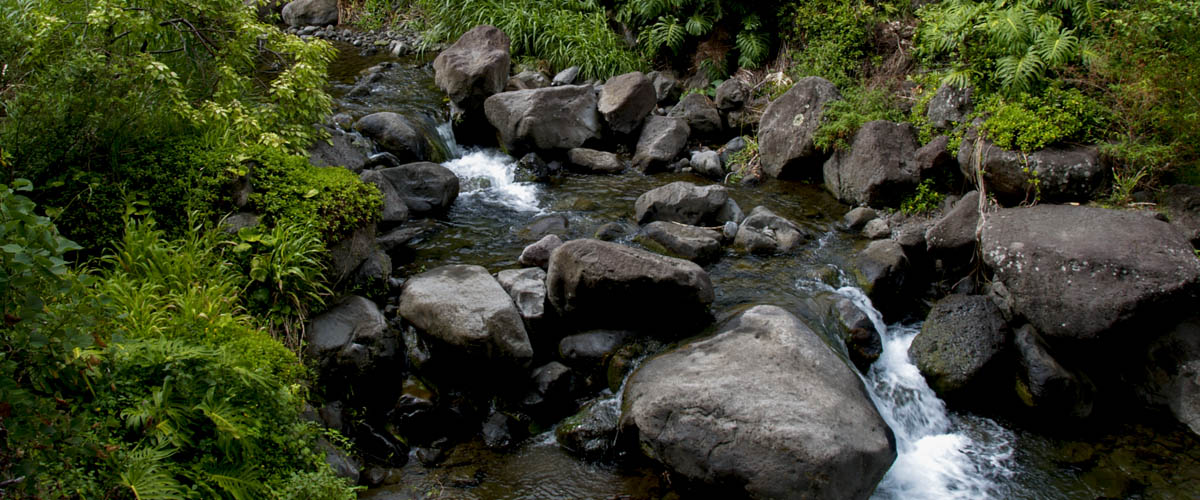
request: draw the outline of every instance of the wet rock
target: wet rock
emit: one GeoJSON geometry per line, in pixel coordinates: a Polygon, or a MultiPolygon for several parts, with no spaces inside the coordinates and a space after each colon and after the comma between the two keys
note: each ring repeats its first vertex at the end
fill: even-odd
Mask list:
{"type": "Polygon", "coordinates": [[[849,229],[854,230],[862,228],[869,222],[878,218],[877,211],[868,207],[858,207],[853,209],[844,215],[843,221],[849,229]]]}
{"type": "Polygon", "coordinates": [[[1167,334],[1152,343],[1148,350],[1143,370],[1144,382],[1142,390],[1143,398],[1151,404],[1167,407],[1175,417],[1195,434],[1200,434],[1200,319],[1193,318],[1178,325],[1167,334]]]}
{"type": "Polygon", "coordinates": [[[387,415],[388,420],[395,428],[403,430],[407,434],[407,438],[417,443],[427,443],[428,430],[436,426],[438,418],[434,393],[422,382],[414,376],[408,376],[402,383],[402,392],[387,415]],[[416,433],[412,430],[421,430],[416,433]]]}
{"type": "Polygon", "coordinates": [[[969,387],[995,387],[996,376],[1010,333],[1006,323],[994,303],[986,296],[951,295],[937,302],[925,320],[920,333],[914,339],[908,351],[914,362],[931,387],[942,397],[959,395],[969,387]]]}
{"type": "Polygon", "coordinates": [[[564,243],[559,236],[555,234],[548,234],[535,243],[528,246],[523,250],[518,260],[521,265],[530,266],[534,266],[543,269],[548,268],[550,256],[554,250],[564,243]]]}
{"type": "Polygon", "coordinates": [[[841,201],[852,204],[863,204],[873,206],[898,206],[904,197],[915,188],[920,179],[912,157],[918,146],[915,129],[910,124],[876,120],[865,124],[856,132],[848,151],[837,151],[824,165],[824,181],[827,188],[841,201]]]}
{"type": "Polygon", "coordinates": [[[620,408],[616,399],[594,401],[588,404],[575,415],[562,421],[555,430],[556,442],[563,448],[573,453],[590,458],[602,458],[613,453],[618,434],[620,415],[620,408]]]}
{"type": "Polygon", "coordinates": [[[739,224],[738,231],[735,237],[734,246],[745,252],[753,254],[774,254],[791,252],[795,250],[810,238],[809,234],[794,223],[777,215],[765,207],[759,205],[739,224]]]}
{"type": "Polygon", "coordinates": [[[348,236],[331,246],[329,250],[330,266],[326,269],[335,282],[345,279],[364,261],[375,251],[374,243],[376,234],[376,224],[369,224],[356,230],[348,236]]]}
{"type": "Polygon", "coordinates": [[[399,348],[399,337],[388,329],[384,317],[374,302],[359,296],[350,296],[313,319],[304,331],[306,351],[310,359],[314,360],[326,387],[336,391],[337,383],[355,384],[381,374],[387,374],[399,368],[393,365],[399,348]]]}
{"type": "Polygon", "coordinates": [[[220,226],[223,231],[230,234],[237,234],[242,228],[252,228],[258,226],[260,221],[259,216],[253,213],[245,212],[240,212],[229,216],[222,220],[220,226]]]}
{"type": "Polygon", "coordinates": [[[604,361],[609,356],[624,343],[626,339],[630,336],[630,332],[610,330],[597,330],[568,336],[563,338],[559,344],[559,356],[570,365],[583,369],[599,367],[604,361]]]}
{"type": "Polygon", "coordinates": [[[724,179],[726,173],[723,167],[719,154],[715,151],[700,151],[693,153],[690,162],[695,172],[707,178],[719,181],[724,179]]]}
{"type": "Polygon", "coordinates": [[[1095,397],[1095,388],[1086,378],[1065,368],[1052,355],[1049,347],[1033,327],[1029,325],[1023,325],[1014,332],[1013,345],[1015,349],[1018,363],[1017,392],[1018,396],[1025,405],[1035,409],[1041,414],[1048,416],[1068,417],[1076,419],[1086,418],[1091,414],[1095,397]]]}
{"type": "Polygon", "coordinates": [[[504,90],[509,91],[535,89],[542,88],[550,86],[550,81],[545,75],[540,72],[531,70],[525,70],[509,78],[506,86],[504,90]]]}
{"type": "Polygon", "coordinates": [[[283,7],[281,14],[285,24],[292,27],[333,25],[338,23],[338,0],[293,0],[283,7]]]}
{"type": "Polygon", "coordinates": [[[382,250],[390,255],[393,255],[400,250],[410,241],[421,236],[432,228],[432,221],[424,220],[402,226],[391,230],[376,238],[376,245],[382,250]]]}
{"type": "Polygon", "coordinates": [[[364,165],[364,169],[379,169],[399,166],[404,163],[400,161],[399,158],[392,154],[387,152],[380,152],[369,155],[364,165]]]}
{"type": "Polygon", "coordinates": [[[580,66],[571,66],[561,71],[555,75],[551,83],[551,85],[555,86],[570,85],[574,84],[577,77],[580,71],[580,66]]]}
{"type": "Polygon", "coordinates": [[[578,389],[578,385],[574,371],[565,365],[556,361],[553,361],[534,370],[531,375],[532,390],[523,401],[525,405],[531,407],[540,407],[544,410],[553,411],[553,407],[561,408],[574,405],[574,397],[578,389]]]}
{"type": "Polygon", "coordinates": [[[333,401],[321,407],[318,412],[320,423],[324,424],[327,428],[341,432],[345,429],[343,416],[344,404],[340,401],[333,401]]]}
{"type": "Polygon", "coordinates": [[[1188,238],[1194,247],[1200,248],[1200,186],[1184,185],[1173,185],[1161,194],[1160,205],[1168,215],[1170,223],[1174,226],[1188,238]]]}
{"type": "Polygon", "coordinates": [[[381,467],[369,467],[361,475],[362,482],[369,487],[378,487],[391,484],[398,484],[402,479],[402,473],[397,469],[381,467]]]}
{"type": "Polygon", "coordinates": [[[517,180],[528,182],[548,182],[552,174],[550,166],[537,154],[532,152],[523,156],[517,163],[518,169],[517,180]]]}
{"type": "Polygon", "coordinates": [[[718,223],[717,217],[729,199],[728,191],[722,186],[715,184],[701,187],[688,182],[677,181],[643,193],[635,202],[636,219],[639,224],[646,224],[653,221],[671,221],[691,225],[703,225],[712,226],[718,223]]]}
{"type": "Polygon", "coordinates": [[[633,166],[644,173],[652,173],[661,171],[677,157],[683,150],[691,132],[687,122],[679,118],[659,116],[650,116],[646,120],[637,143],[633,160],[633,166]]]}
{"type": "Polygon", "coordinates": [[[449,209],[459,194],[459,178],[445,166],[430,162],[417,162],[377,171],[389,182],[408,207],[410,215],[429,216],[443,213],[449,209]]]}
{"type": "Polygon", "coordinates": [[[758,131],[761,162],[765,173],[776,178],[814,177],[820,175],[820,168],[826,159],[826,155],[813,146],[813,137],[820,124],[825,105],[832,100],[842,99],[835,85],[821,77],[807,77],[799,80],[794,86],[768,106],[761,119],[758,131]]]}
{"type": "Polygon", "coordinates": [[[385,298],[388,291],[392,268],[392,262],[390,256],[382,250],[376,249],[358,267],[351,276],[352,288],[367,296],[379,299],[385,298]]]}
{"type": "Polygon", "coordinates": [[[370,152],[370,147],[354,135],[348,134],[339,130],[330,130],[330,137],[328,141],[318,140],[309,147],[308,156],[309,161],[312,165],[320,167],[332,167],[337,166],[346,168],[356,173],[361,172],[365,166],[370,152]]]}
{"type": "Polygon", "coordinates": [[[452,353],[453,359],[447,359],[443,370],[452,369],[457,375],[475,378],[486,372],[488,380],[478,381],[485,385],[512,382],[519,369],[528,365],[532,357],[532,348],[521,317],[509,295],[483,266],[449,265],[436,268],[413,277],[406,283],[399,299],[398,314],[425,336],[444,346],[452,353]],[[472,374],[461,373],[461,366],[467,359],[483,363],[470,370],[472,374]]]}
{"type": "Polygon", "coordinates": [[[722,253],[721,235],[713,230],[671,222],[655,221],[643,227],[640,236],[662,247],[668,255],[685,259],[702,264],[713,262],[719,259],[722,253]]]}
{"type": "Polygon", "coordinates": [[[1108,171],[1101,162],[1097,148],[1093,146],[1052,147],[1026,154],[1019,151],[1004,150],[987,140],[979,141],[980,152],[975,152],[976,133],[973,129],[964,139],[958,153],[958,160],[962,174],[968,178],[974,178],[975,159],[979,159],[988,191],[1007,207],[1025,200],[1039,200],[1043,202],[1056,203],[1073,201],[1084,202],[1090,200],[1108,178],[1108,171]]]}
{"type": "Polygon", "coordinates": [[[413,124],[404,116],[391,112],[380,112],[365,116],[357,121],[355,125],[355,130],[374,141],[381,148],[394,155],[402,162],[415,162],[429,159],[429,146],[427,140],[413,124]]]}
{"type": "Polygon", "coordinates": [[[887,220],[877,218],[870,221],[863,227],[863,236],[870,239],[883,239],[891,236],[891,231],[887,220]]]}
{"type": "Polygon", "coordinates": [[[486,99],[484,108],[487,119],[499,133],[503,146],[511,152],[522,152],[530,150],[564,150],[581,147],[589,140],[600,137],[601,119],[596,107],[597,101],[593,88],[589,86],[560,86],[548,88],[499,93],[486,99]]]}
{"type": "Polygon", "coordinates": [[[327,441],[323,436],[318,439],[318,448],[326,455],[326,462],[337,476],[343,478],[352,483],[357,483],[360,478],[360,464],[337,447],[327,441]]]}
{"type": "Polygon", "coordinates": [[[710,321],[707,309],[715,298],[708,273],[692,262],[663,256],[613,243],[585,239],[567,242],[552,254],[548,272],[547,283],[549,299],[561,317],[576,325],[594,328],[624,328],[644,330],[668,329],[655,332],[661,335],[674,336],[681,335],[710,321]]]}
{"type": "Polygon", "coordinates": [[[599,94],[598,110],[615,133],[622,134],[629,134],[639,130],[646,116],[655,108],[657,100],[654,88],[644,74],[635,71],[616,76],[608,79],[599,94]]]}
{"type": "Polygon", "coordinates": [[[478,110],[487,98],[504,90],[510,66],[509,37],[500,30],[492,26],[480,25],[465,33],[451,46],[440,53],[434,61],[435,83],[448,94],[452,102],[462,110],[478,110]]]}
{"type": "Polygon", "coordinates": [[[518,233],[519,236],[530,240],[542,238],[547,235],[552,235],[566,236],[569,226],[569,220],[563,214],[551,214],[537,217],[522,228],[518,233]]]}
{"type": "Polygon", "coordinates": [[[867,499],[897,456],[894,436],[873,405],[859,377],[809,327],[784,310],[774,306],[757,306],[741,314],[713,337],[695,341],[647,361],[632,376],[626,386],[621,423],[622,432],[635,434],[642,452],[689,479],[721,488],[742,489],[751,498],[797,498],[867,499]]]}
{"type": "Polygon", "coordinates": [[[521,317],[525,322],[527,328],[542,320],[545,315],[546,289],[545,281],[546,275],[544,270],[537,267],[517,270],[502,270],[497,275],[497,280],[501,286],[511,297],[521,317]]]}
{"type": "Polygon", "coordinates": [[[575,148],[568,151],[568,158],[570,163],[585,172],[599,174],[612,174],[619,173],[625,170],[625,164],[613,153],[583,148],[575,148]]]}
{"type": "Polygon", "coordinates": [[[672,71],[669,70],[665,71],[654,71],[646,75],[651,81],[656,93],[658,103],[663,104],[671,103],[677,101],[682,91],[678,76],[672,71]]]}
{"type": "Polygon", "coordinates": [[[379,189],[382,200],[381,214],[379,222],[381,226],[392,227],[407,222],[409,215],[409,210],[406,202],[382,173],[374,170],[362,171],[359,177],[362,182],[373,184],[379,189]]]}
{"type": "Polygon", "coordinates": [[[682,118],[687,123],[692,138],[710,138],[716,136],[722,132],[723,126],[720,115],[713,101],[706,95],[699,93],[694,93],[683,97],[681,101],[672,108],[668,115],[670,117],[682,118]]]}
{"type": "Polygon", "coordinates": [[[859,285],[868,295],[877,308],[888,318],[899,312],[898,303],[904,294],[905,276],[909,268],[909,262],[901,245],[893,239],[873,240],[856,258],[857,270],[856,277],[859,285]]]}
{"type": "Polygon", "coordinates": [[[972,91],[970,87],[964,89],[947,84],[943,84],[938,89],[934,96],[928,104],[927,111],[927,118],[934,127],[940,129],[949,129],[960,123],[965,123],[967,119],[973,110],[972,91]]]}
{"type": "Polygon", "coordinates": [[[987,217],[982,232],[981,244],[984,263],[992,269],[996,280],[1008,291],[1005,306],[1015,314],[1025,318],[1053,345],[1056,339],[1086,340],[1137,332],[1153,331],[1157,325],[1166,328],[1179,321],[1195,302],[1200,284],[1200,259],[1196,259],[1190,243],[1169,224],[1133,213],[1090,207],[1041,204],[1030,208],[1003,209],[987,217]]]}
{"type": "Polygon", "coordinates": [[[594,238],[603,241],[614,241],[623,238],[632,232],[629,227],[620,223],[611,222],[603,224],[594,234],[594,238]]]}
{"type": "Polygon", "coordinates": [[[722,111],[732,111],[742,108],[749,99],[752,90],[748,84],[736,78],[729,78],[717,87],[715,95],[715,104],[718,109],[722,111]]]}
{"type": "Polygon", "coordinates": [[[720,150],[720,157],[723,164],[727,164],[731,163],[731,158],[739,152],[745,149],[747,146],[746,140],[741,135],[728,140],[720,150]]]}

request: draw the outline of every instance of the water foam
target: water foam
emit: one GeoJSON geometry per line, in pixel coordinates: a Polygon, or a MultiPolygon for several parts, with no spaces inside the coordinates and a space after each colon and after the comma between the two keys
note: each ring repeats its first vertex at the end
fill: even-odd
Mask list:
{"type": "Polygon", "coordinates": [[[533,183],[515,181],[517,161],[499,150],[471,148],[465,149],[456,143],[450,124],[445,123],[437,127],[438,134],[452,158],[442,164],[457,175],[460,181],[460,199],[505,207],[512,210],[526,212],[541,212],[538,197],[539,188],[533,183]]]}

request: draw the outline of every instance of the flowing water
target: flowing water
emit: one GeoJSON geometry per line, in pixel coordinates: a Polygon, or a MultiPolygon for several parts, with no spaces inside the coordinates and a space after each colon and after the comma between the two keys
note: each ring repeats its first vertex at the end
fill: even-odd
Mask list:
{"type": "MultiPolygon", "coordinates": [[[[835,350],[842,350],[828,310],[836,298],[847,297],[871,317],[883,340],[883,355],[862,378],[880,412],[895,434],[899,456],[875,492],[878,499],[963,499],[996,498],[1066,499],[1119,498],[1200,498],[1200,447],[1193,436],[1175,422],[1152,422],[1141,416],[1125,423],[1119,417],[1064,433],[1025,430],[1005,420],[952,411],[931,391],[906,353],[920,323],[886,324],[848,276],[848,260],[866,243],[841,229],[838,222],[846,209],[818,186],[770,181],[759,188],[730,187],[731,196],[747,211],[761,204],[819,235],[797,254],[781,257],[741,256],[731,252],[708,268],[717,294],[713,310],[719,318],[751,303],[780,305],[809,322],[835,350]]],[[[357,56],[343,46],[343,56],[334,67],[332,91],[341,111],[357,118],[374,111],[397,111],[415,119],[448,156],[443,164],[460,177],[462,193],[448,214],[432,223],[432,229],[413,242],[410,258],[396,263],[399,277],[444,264],[465,263],[481,265],[494,272],[515,266],[522,248],[549,232],[568,238],[590,237],[602,224],[617,222],[630,230],[621,241],[632,245],[634,199],[645,191],[680,179],[702,184],[710,182],[687,174],[587,176],[567,173],[549,184],[520,183],[515,160],[496,150],[459,148],[445,125],[445,103],[433,83],[428,60],[396,61],[366,94],[353,91],[359,71],[390,59],[357,56]]],[[[678,496],[659,469],[644,463],[621,465],[587,462],[565,453],[555,444],[552,432],[544,432],[506,453],[491,451],[474,442],[454,448],[442,466],[427,469],[414,460],[400,472],[403,484],[368,491],[362,498],[391,499],[428,498],[529,499],[566,498],[661,498],[678,496]]],[[[601,404],[617,405],[616,395],[601,404]]]]}

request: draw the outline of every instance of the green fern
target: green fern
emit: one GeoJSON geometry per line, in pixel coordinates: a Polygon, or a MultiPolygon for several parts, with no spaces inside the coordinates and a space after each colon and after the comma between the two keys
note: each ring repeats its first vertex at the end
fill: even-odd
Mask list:
{"type": "Polygon", "coordinates": [[[680,24],[678,19],[673,16],[663,16],[658,18],[657,22],[649,28],[648,36],[645,39],[650,53],[655,53],[664,47],[669,48],[673,53],[677,53],[682,47],[685,40],[686,30],[684,26],[680,24]]]}
{"type": "Polygon", "coordinates": [[[1079,54],[1079,38],[1073,35],[1073,30],[1063,30],[1059,28],[1039,32],[1033,47],[1042,60],[1051,67],[1056,67],[1064,65],[1074,60],[1079,54]]]}
{"type": "Polygon", "coordinates": [[[163,445],[152,447],[141,447],[127,454],[118,476],[118,484],[126,489],[136,500],[172,500],[185,498],[183,487],[171,472],[169,459],[176,451],[163,445]]]}
{"type": "Polygon", "coordinates": [[[1006,56],[998,59],[996,72],[1004,89],[1018,92],[1030,90],[1036,81],[1041,78],[1046,67],[1045,63],[1034,47],[1030,47],[1022,56],[1006,56]]]}

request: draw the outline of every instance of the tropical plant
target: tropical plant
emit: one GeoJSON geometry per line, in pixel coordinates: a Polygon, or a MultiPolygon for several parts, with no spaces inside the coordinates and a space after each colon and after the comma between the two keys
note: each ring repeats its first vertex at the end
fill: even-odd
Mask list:
{"type": "Polygon", "coordinates": [[[718,0],[631,0],[618,3],[615,16],[618,21],[640,30],[639,44],[650,56],[659,55],[667,51],[676,56],[689,38],[698,39],[709,35],[720,25],[725,25],[735,34],[734,45],[738,55],[737,65],[748,68],[757,68],[765,62],[770,53],[771,45],[770,29],[762,19],[774,19],[774,12],[764,10],[768,5],[758,6],[751,4],[718,0]]]}
{"type": "Polygon", "coordinates": [[[929,213],[937,210],[945,199],[945,195],[936,191],[933,179],[926,179],[917,185],[916,190],[902,201],[900,208],[902,213],[911,215],[929,213]]]}
{"type": "Polygon", "coordinates": [[[842,99],[829,102],[823,111],[821,124],[814,135],[814,145],[823,151],[845,150],[850,147],[850,142],[861,126],[870,121],[878,120],[903,121],[906,117],[896,104],[896,97],[885,89],[865,89],[856,87],[845,90],[842,99]]]}

